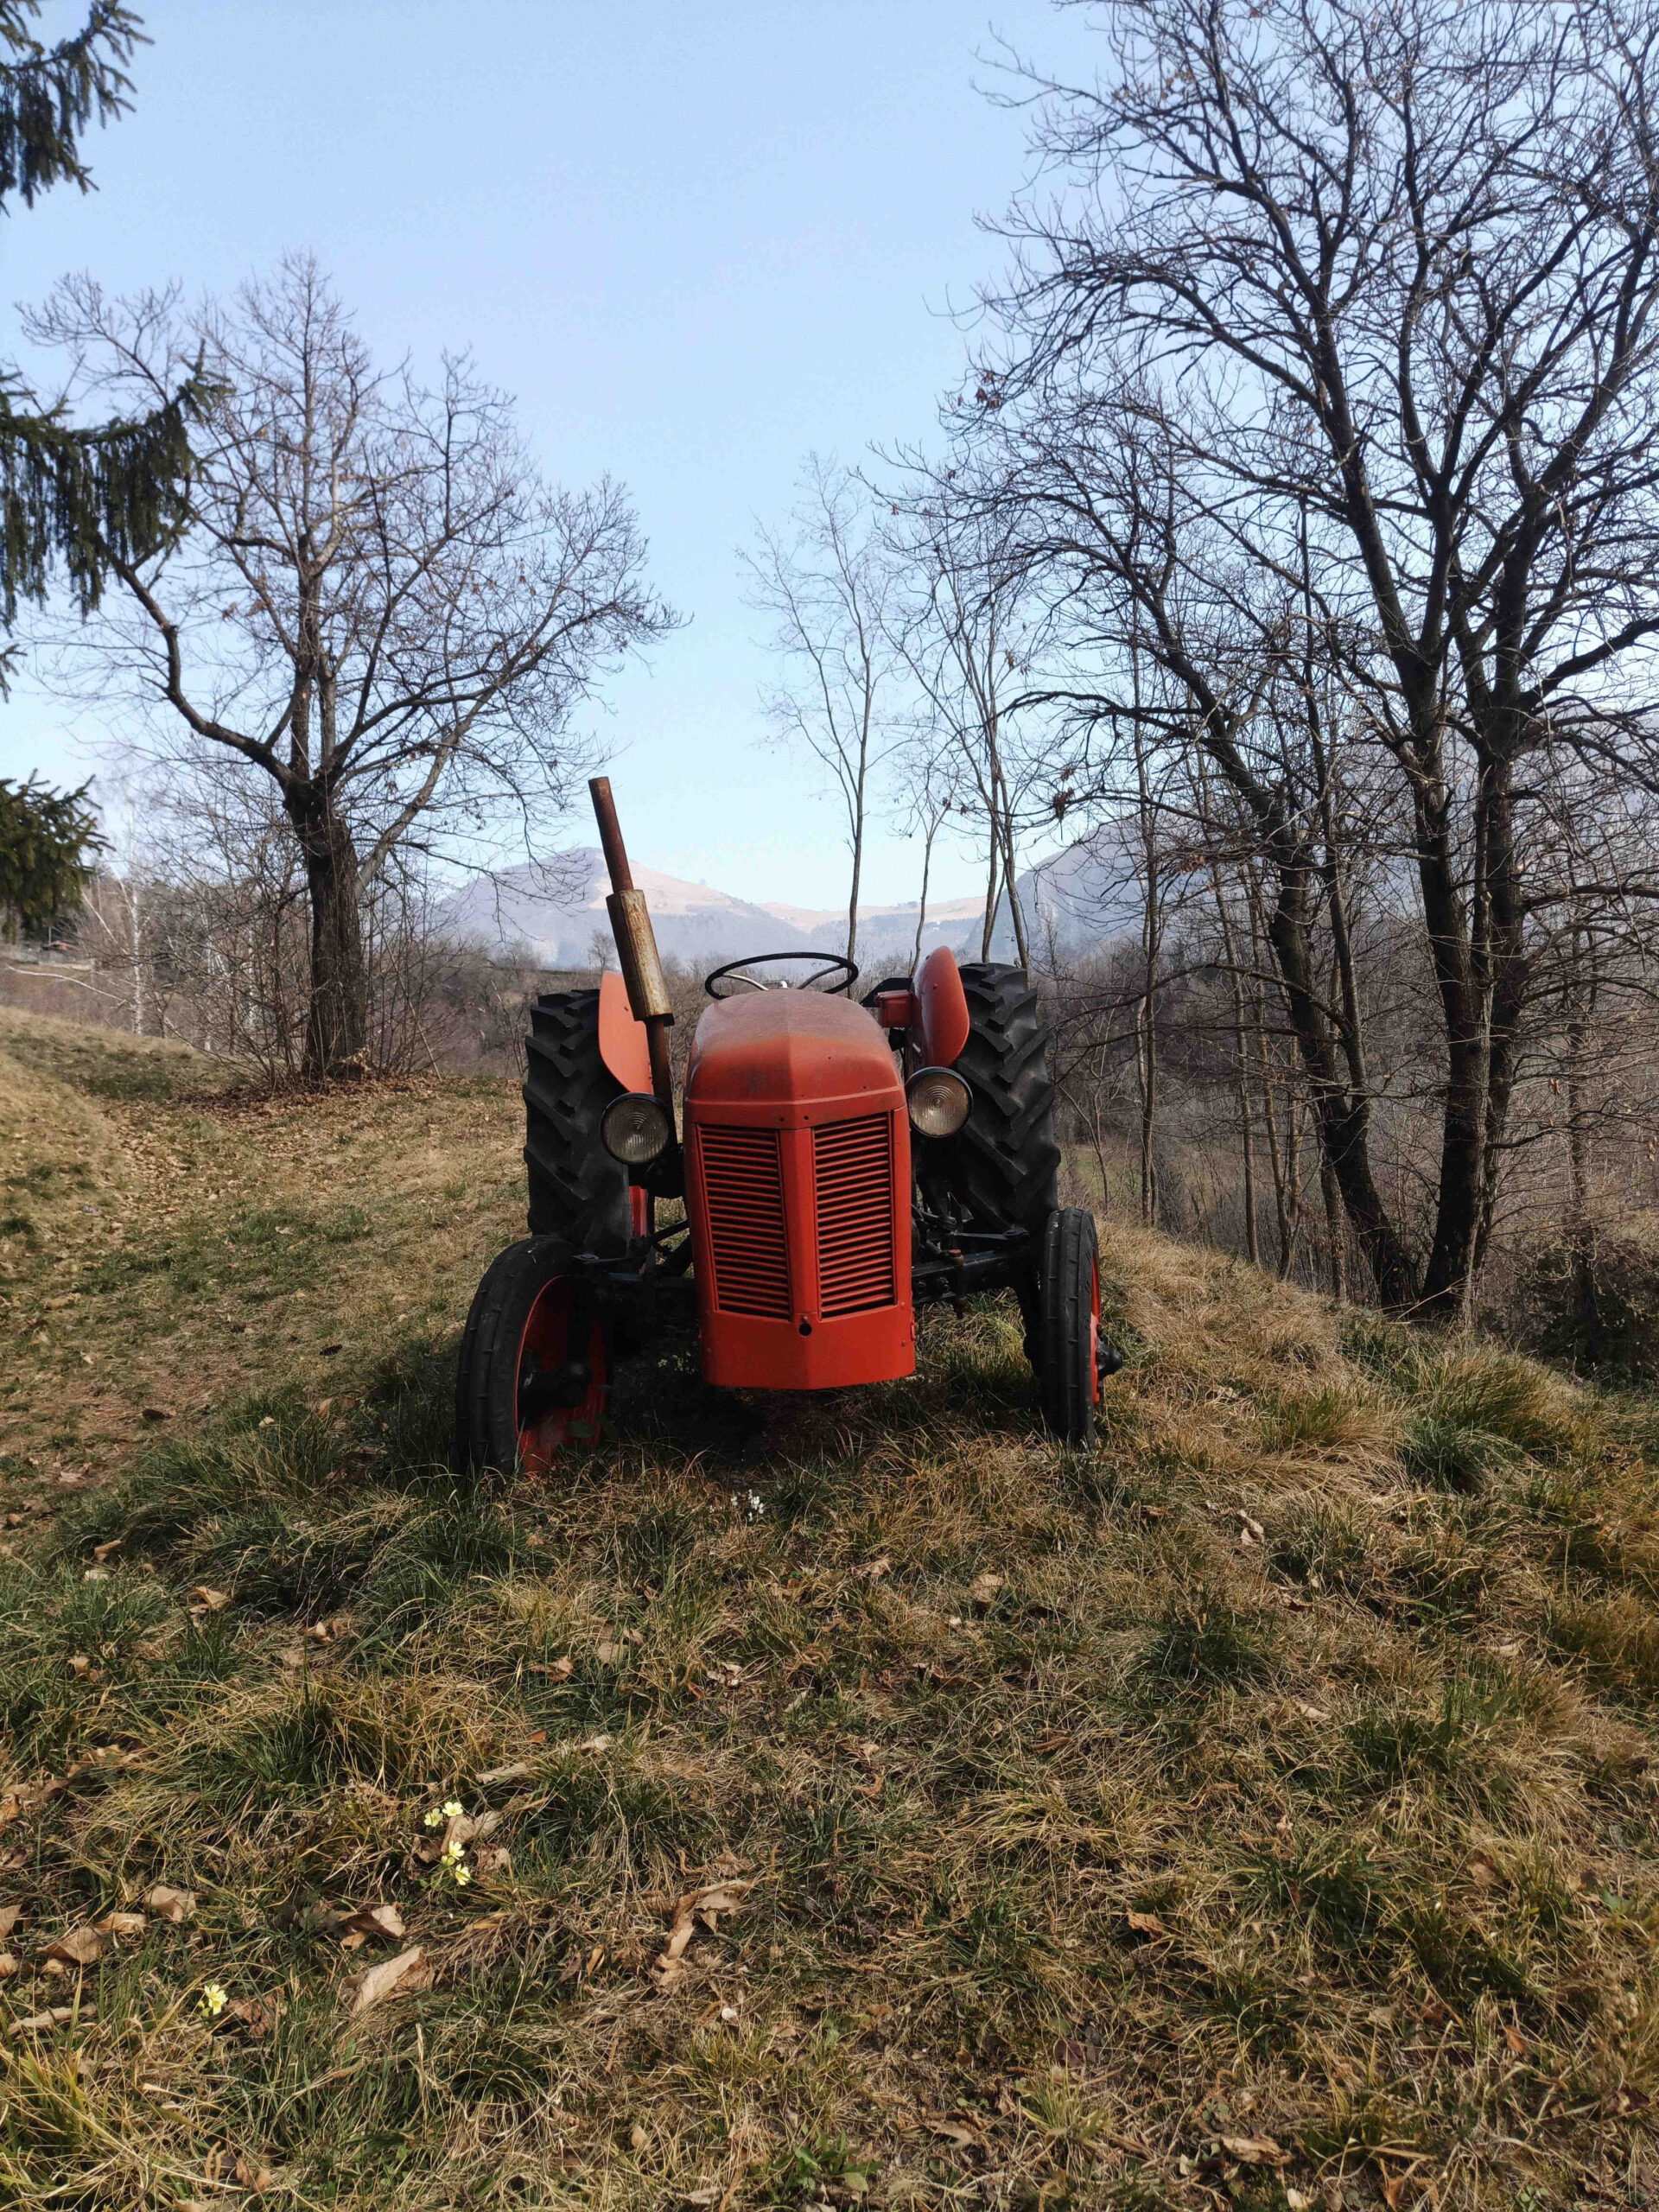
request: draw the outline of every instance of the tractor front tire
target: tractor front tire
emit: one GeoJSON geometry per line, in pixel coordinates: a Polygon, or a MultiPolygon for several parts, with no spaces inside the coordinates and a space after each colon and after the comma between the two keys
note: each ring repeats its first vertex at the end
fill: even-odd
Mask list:
{"type": "Polygon", "coordinates": [[[604,1409],[612,1366],[609,1333],[599,1315],[584,1308],[572,1270],[570,1248],[553,1236],[522,1240],[500,1254],[486,1272],[474,1296],[463,1334],[456,1388],[454,1469],[545,1476],[570,1448],[596,1440],[604,1409]]]}
{"type": "Polygon", "coordinates": [[[1081,1208],[1067,1208],[1050,1212],[1043,1234],[1037,1301],[1038,1364],[1044,1421],[1058,1441],[1067,1447],[1087,1450],[1092,1444],[1100,1370],[1098,1249],[1094,1217],[1081,1208]]]}
{"type": "Polygon", "coordinates": [[[1012,964],[965,963],[959,969],[969,1014],[969,1037],[954,1066],[971,1087],[972,1106],[962,1130],[940,1144],[943,1179],[973,1225],[995,1232],[1025,1229],[1035,1236],[1057,1204],[1060,1154],[1054,1132],[1055,1090],[1047,1064],[1048,1032],[1035,991],[1024,969],[1012,964]]]}
{"type": "Polygon", "coordinates": [[[605,1151],[601,1136],[601,1115],[623,1088],[603,1063],[599,1043],[599,991],[578,990],[540,996],[532,1010],[524,1096],[526,1109],[525,1161],[529,1184],[528,1225],[532,1236],[558,1236],[580,1250],[612,1254],[626,1249],[631,1224],[627,1171],[605,1151]]]}

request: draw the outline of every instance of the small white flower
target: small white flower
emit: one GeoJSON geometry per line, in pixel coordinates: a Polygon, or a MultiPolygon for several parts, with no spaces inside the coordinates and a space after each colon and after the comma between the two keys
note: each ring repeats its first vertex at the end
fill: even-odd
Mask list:
{"type": "Polygon", "coordinates": [[[228,1993],[223,1986],[216,1982],[209,1982],[204,1987],[200,1999],[200,2009],[209,2019],[216,2018],[224,2010],[228,2001],[228,1993]]]}
{"type": "Polygon", "coordinates": [[[429,1830],[434,1830],[443,1824],[443,1815],[434,1808],[427,1812],[424,1817],[424,1826],[429,1830]]]}
{"type": "Polygon", "coordinates": [[[463,1865],[457,1865],[454,1871],[454,1878],[457,1886],[465,1887],[473,1878],[471,1871],[463,1865]]]}
{"type": "Polygon", "coordinates": [[[751,1491],[747,1494],[747,1503],[751,1519],[757,1519],[764,1516],[766,1510],[765,1502],[760,1494],[751,1491]]]}
{"type": "Polygon", "coordinates": [[[461,1817],[462,1814],[462,1807],[459,1802],[452,1798],[445,1801],[442,1808],[443,1816],[447,1819],[454,1819],[461,1817]]]}

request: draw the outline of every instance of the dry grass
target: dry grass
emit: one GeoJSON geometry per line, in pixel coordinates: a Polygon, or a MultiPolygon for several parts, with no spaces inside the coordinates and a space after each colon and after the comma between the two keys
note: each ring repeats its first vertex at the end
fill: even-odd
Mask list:
{"type": "Polygon", "coordinates": [[[1045,1443],[1007,1313],[930,1319],[915,1382],[800,1403],[744,1404],[704,1391],[683,1342],[628,1370],[612,1437],[557,1489],[463,1490],[442,1468],[450,1360],[476,1274],[516,1226],[518,1112],[505,1086],[430,1084],[318,1101],[238,1099],[211,1063],[0,1014],[8,1299],[0,1578],[0,1906],[19,1906],[0,2015],[69,2017],[0,2040],[0,2202],[46,2205],[548,2206],[1560,2206],[1654,2201],[1647,2113],[1659,2087],[1652,1732],[1659,1685],[1650,1416],[1586,1397],[1507,1354],[1340,1316],[1234,1263],[1106,1224],[1112,1301],[1133,1355],[1087,1459],[1045,1443]],[[426,1983],[353,2017],[341,1985],[392,1950],[342,1948],[343,1913],[386,1902],[402,1911],[426,1983]],[[162,1883],[194,1892],[187,1922],[146,1921],[85,1968],[48,1958],[50,1943],[162,1883]],[[666,1986],[656,1968],[678,1898],[744,1882],[741,1910],[696,1932],[666,1986]],[[453,1796],[473,1821],[463,1887],[415,1855],[426,1814],[453,1796]]]}

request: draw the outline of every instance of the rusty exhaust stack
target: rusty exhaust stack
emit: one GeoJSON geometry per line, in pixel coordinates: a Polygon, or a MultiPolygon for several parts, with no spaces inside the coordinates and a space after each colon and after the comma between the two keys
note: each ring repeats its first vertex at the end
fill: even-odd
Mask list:
{"type": "Polygon", "coordinates": [[[607,777],[590,779],[589,788],[612,887],[607,906],[632,1012],[645,1027],[654,1094],[668,1116],[671,1129],[676,1127],[667,1031],[674,1018],[645,896],[634,885],[607,777]]]}

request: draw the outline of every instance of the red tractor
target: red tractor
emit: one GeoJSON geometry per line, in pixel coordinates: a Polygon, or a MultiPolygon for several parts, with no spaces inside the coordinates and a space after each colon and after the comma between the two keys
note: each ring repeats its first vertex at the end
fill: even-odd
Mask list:
{"type": "Polygon", "coordinates": [[[623,974],[537,1000],[527,1051],[529,1236],[501,1252],[480,1284],[465,1327],[457,1388],[457,1465],[545,1472],[566,1446],[596,1436],[615,1363],[649,1340],[674,1303],[694,1308],[707,1382],[742,1389],[825,1389],[903,1377],[915,1370],[916,1306],[1008,1287],[1017,1294],[1046,1426],[1064,1445],[1090,1446],[1101,1382],[1122,1359],[1101,1335],[1097,1240],[1090,1212],[1058,1206],[1052,1086],[1037,997],[1022,969],[932,952],[915,976],[887,979],[855,1003],[853,963],[818,953],[761,953],[710,973],[685,1075],[682,1133],[677,1129],[665,1031],[673,1017],[642,894],[633,887],[607,779],[591,785],[613,888],[608,906],[623,974]],[[658,1225],[658,1203],[678,1199],[675,1218],[658,1225]]]}

